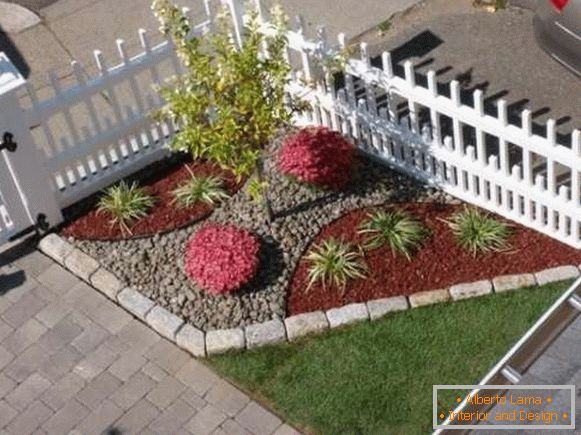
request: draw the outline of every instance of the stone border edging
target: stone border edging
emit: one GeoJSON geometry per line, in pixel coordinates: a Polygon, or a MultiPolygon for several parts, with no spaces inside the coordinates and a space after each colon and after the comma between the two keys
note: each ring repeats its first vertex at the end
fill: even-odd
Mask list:
{"type": "Polygon", "coordinates": [[[420,292],[407,296],[398,296],[373,300],[362,303],[354,303],[324,311],[320,310],[291,316],[284,319],[275,319],[242,327],[204,332],[187,323],[182,319],[132,288],[126,286],[112,273],[100,265],[98,261],[81,251],[57,234],[52,233],[44,237],[38,246],[41,251],[75,275],[92,286],[146,324],[161,335],[196,357],[203,357],[232,350],[250,349],[262,346],[295,340],[306,335],[366,320],[375,320],[389,313],[449,301],[455,301],[537,285],[541,285],[579,277],[581,273],[581,265],[577,266],[570,265],[551,268],[532,273],[498,276],[492,279],[453,285],[447,288],[420,292]]]}

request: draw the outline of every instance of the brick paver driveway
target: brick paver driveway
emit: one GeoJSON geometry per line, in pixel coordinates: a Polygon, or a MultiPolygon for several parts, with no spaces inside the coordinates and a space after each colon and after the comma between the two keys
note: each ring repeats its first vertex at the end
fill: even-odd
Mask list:
{"type": "Polygon", "coordinates": [[[203,364],[157,334],[33,248],[19,247],[0,254],[0,434],[98,434],[104,432],[113,434],[148,433],[164,434],[180,433],[230,435],[261,434],[292,435],[297,433],[277,417],[215,374],[203,364]]]}

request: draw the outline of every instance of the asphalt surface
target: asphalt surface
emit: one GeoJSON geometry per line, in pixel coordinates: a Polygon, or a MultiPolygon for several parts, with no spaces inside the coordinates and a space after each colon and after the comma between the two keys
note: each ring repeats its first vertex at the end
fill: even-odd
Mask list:
{"type": "Polygon", "coordinates": [[[303,16],[305,20],[306,33],[311,36],[316,34],[316,28],[321,25],[325,26],[329,38],[335,38],[338,33],[344,33],[347,38],[353,38],[400,12],[405,11],[422,0],[297,0],[279,0],[289,17],[303,16]]]}
{"type": "Polygon", "coordinates": [[[532,26],[533,11],[513,7],[493,14],[474,8],[469,0],[428,0],[392,20],[392,27],[381,37],[377,31],[370,31],[359,39],[369,41],[372,54],[380,54],[383,50],[392,51],[392,57],[401,65],[409,59],[417,66],[416,71],[423,74],[430,70],[436,71],[439,82],[444,84],[453,79],[459,80],[467,95],[478,88],[484,91],[488,111],[494,114],[496,102],[501,98],[507,100],[512,121],[518,124],[521,111],[526,108],[532,111],[537,134],[544,134],[546,120],[551,117],[557,121],[560,142],[568,144],[571,130],[581,127],[581,80],[556,62],[536,44],[532,26]]]}

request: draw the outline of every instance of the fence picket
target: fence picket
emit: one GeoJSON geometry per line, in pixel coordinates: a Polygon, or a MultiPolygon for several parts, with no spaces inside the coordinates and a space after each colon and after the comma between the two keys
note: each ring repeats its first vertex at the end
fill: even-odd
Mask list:
{"type": "MultiPolygon", "coordinates": [[[[417,103],[411,95],[407,96],[409,113],[410,117],[410,124],[411,128],[414,133],[419,133],[418,108],[417,103]]],[[[411,61],[406,61],[404,65],[405,75],[405,79],[411,89],[416,88],[415,70],[413,65],[411,61]]]]}
{"type": "MultiPolygon", "coordinates": [[[[578,164],[576,168],[574,164],[571,169],[571,182],[572,190],[571,188],[572,202],[574,207],[579,208],[581,204],[581,168],[579,164],[581,161],[581,130],[574,130],[572,137],[572,148],[575,159],[578,164]]],[[[574,225],[577,236],[579,233],[579,223],[581,223],[581,219],[578,217],[574,217],[575,221],[580,220],[577,225],[574,225]]]]}
{"type": "Polygon", "coordinates": [[[393,70],[393,66],[392,62],[391,53],[384,51],[382,54],[382,67],[383,71],[387,77],[389,79],[393,78],[394,73],[393,70]]]}

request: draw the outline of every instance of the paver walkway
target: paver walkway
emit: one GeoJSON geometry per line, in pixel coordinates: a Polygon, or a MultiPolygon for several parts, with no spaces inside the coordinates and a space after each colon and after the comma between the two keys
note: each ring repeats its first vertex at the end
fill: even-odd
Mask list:
{"type": "Polygon", "coordinates": [[[20,246],[4,252],[0,251],[0,434],[99,434],[103,432],[111,434],[167,434],[180,433],[225,435],[264,434],[289,435],[298,433],[273,414],[219,377],[203,364],[163,338],[30,246],[20,246]]]}

